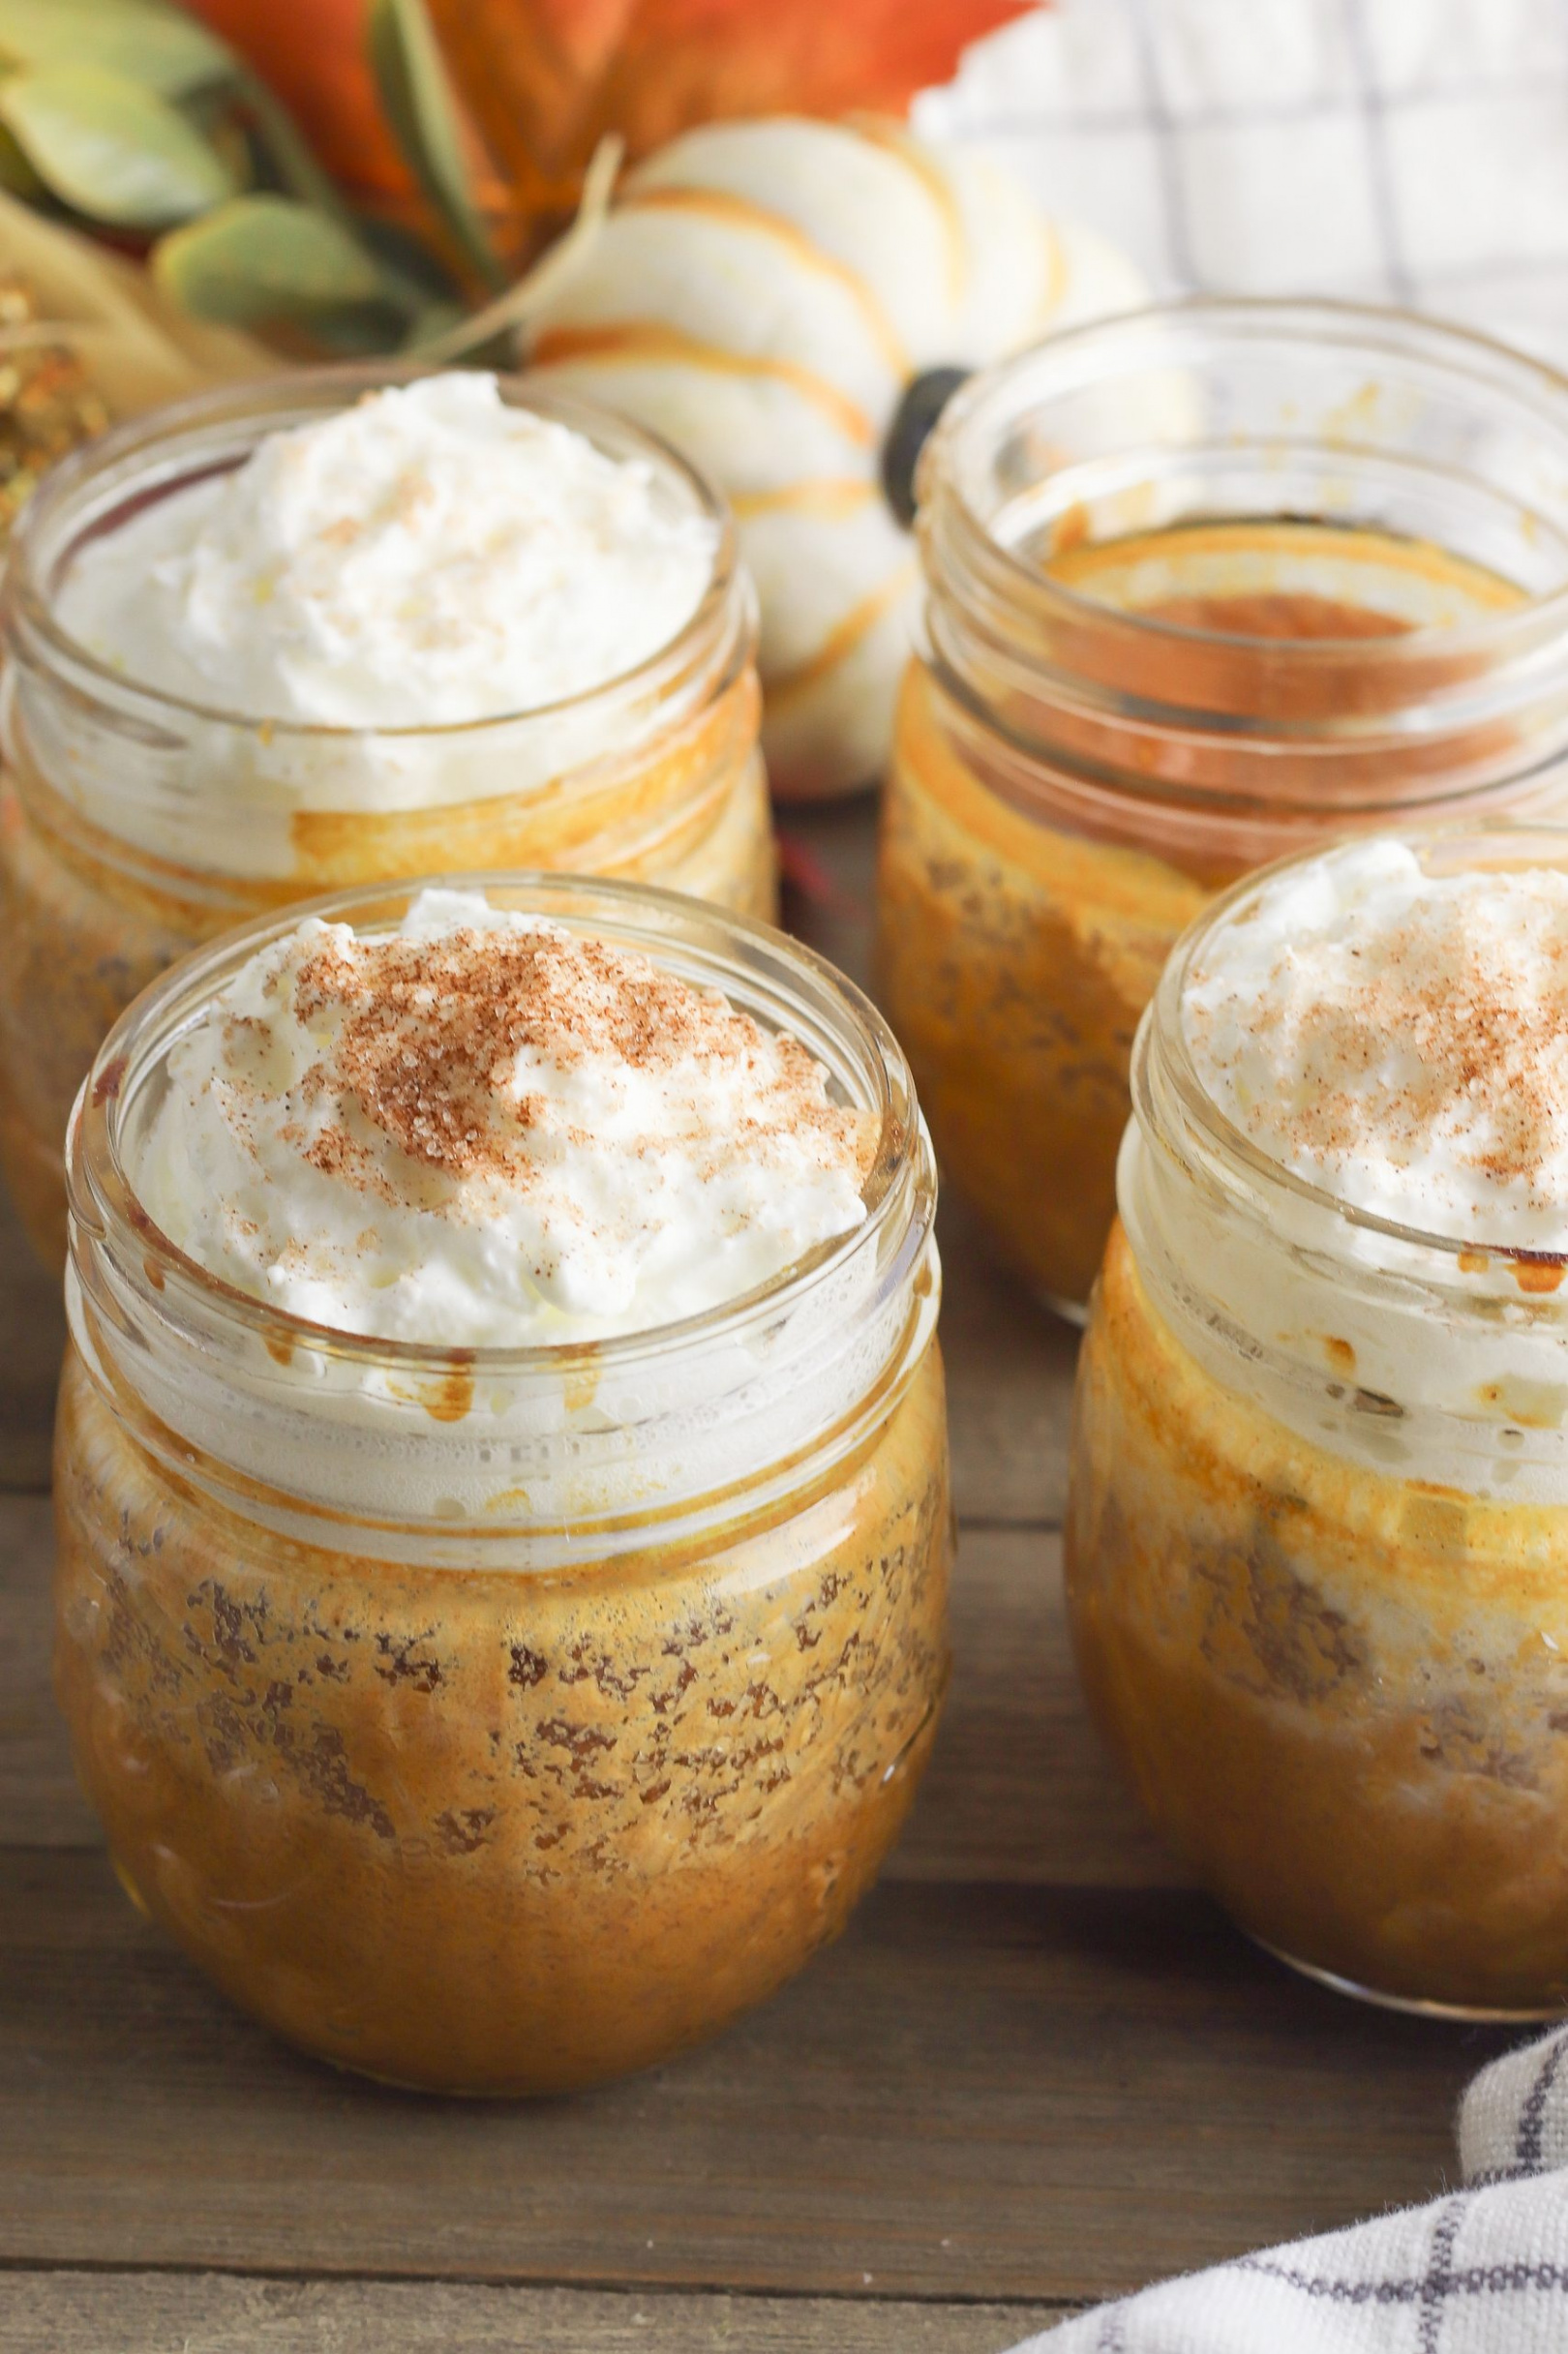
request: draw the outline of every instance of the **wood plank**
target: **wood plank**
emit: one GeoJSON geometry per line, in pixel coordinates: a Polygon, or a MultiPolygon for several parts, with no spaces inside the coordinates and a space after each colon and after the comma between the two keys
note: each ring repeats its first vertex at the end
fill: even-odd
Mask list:
{"type": "Polygon", "coordinates": [[[0,1495],[0,1842],[27,1846],[98,1845],[98,1826],[76,1785],[64,1730],[54,1705],[49,1677],[50,1625],[49,1579],[53,1546],[51,1505],[46,1495],[0,1495]]]}
{"type": "Polygon", "coordinates": [[[0,1490],[38,1490],[47,1487],[55,1387],[65,1340],[65,1322],[60,1280],[37,1261],[13,1214],[4,1187],[0,1185],[0,1490]]]}
{"type": "Polygon", "coordinates": [[[0,2343],[12,2354],[991,2354],[1063,2317],[1056,2307],[858,2300],[543,2289],[487,2284],[273,2279],[208,2274],[60,2272],[0,2276],[0,2343]]]}
{"type": "Polygon", "coordinates": [[[955,2299],[1082,2300],[1433,2191],[1453,2161],[1448,2128],[1458,2089],[1498,2038],[1363,2009],[1296,1979],[1249,1947],[1202,1900],[1181,1892],[882,1886],[843,1939],[781,1996],[710,2047],[642,2079],[570,2100],[504,2106],[425,2100],[366,2086],[296,2059],[230,2010],[128,1907],[101,1856],[0,1854],[0,2260],[181,2267],[955,2299]]]}
{"type": "Polygon", "coordinates": [[[1084,1708],[1068,1638],[1059,1537],[1043,1530],[962,1530],[952,1591],[954,1673],[930,1769],[889,1873],[928,1882],[976,1880],[1107,1887],[1190,1886],[1190,1877],[1160,1844],[1101,1746],[1084,1708]]]}
{"type": "Polygon", "coordinates": [[[1011,1274],[998,1265],[963,1203],[945,1196],[937,1220],[945,1281],[940,1329],[948,1374],[954,1495],[961,1522],[989,1524],[1057,1525],[1065,1510],[1071,1398],[1078,1332],[1031,1300],[1011,1274]]]}
{"type": "Polygon", "coordinates": [[[872,948],[874,923],[877,798],[870,793],[836,801],[790,806],[778,812],[777,825],[783,872],[782,919],[786,928],[804,941],[873,997],[872,948]]]}
{"type": "MultiPolygon", "coordinates": [[[[954,1675],[933,1763],[904,1839],[889,1867],[893,1876],[931,1881],[995,1880],[1111,1886],[1182,1886],[1186,1877],[1156,1840],[1105,1758],[1084,1713],[1069,1650],[1062,1594],[1059,1539],[1042,1531],[971,1531],[963,1534],[953,1588],[954,1675]]],[[[48,1687],[48,1566],[52,1543],[47,1501],[42,1498],[0,1498],[0,1841],[15,1846],[96,1846],[98,1827],[75,1782],[64,1734],[48,1687]]]]}

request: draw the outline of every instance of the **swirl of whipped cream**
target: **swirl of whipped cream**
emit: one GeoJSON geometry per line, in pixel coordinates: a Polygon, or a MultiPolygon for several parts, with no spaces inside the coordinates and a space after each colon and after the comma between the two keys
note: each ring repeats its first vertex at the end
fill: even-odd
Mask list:
{"type": "Polygon", "coordinates": [[[132,1177],[144,1208],[181,1249],[219,1277],[286,1312],[357,1335],[463,1347],[584,1341],[653,1328],[736,1299],[864,1220],[860,1189],[877,1148],[874,1115],[829,1101],[827,1074],[803,1045],[645,956],[543,919],[496,909],[476,893],[429,890],[417,896],[397,933],[365,934],[313,918],[251,957],[177,1041],[132,1177]]]}
{"type": "Polygon", "coordinates": [[[674,639],[696,611],[710,581],[719,533],[710,518],[679,507],[644,460],[612,458],[572,428],[503,400],[495,376],[459,371],[374,391],[345,409],[262,438],[242,466],[155,498],[77,550],[59,591],[59,619],[89,650],[138,684],[253,720],[382,730],[469,723],[546,708],[622,677],[674,639]]]}
{"type": "Polygon", "coordinates": [[[1138,1263],[1173,1328],[1221,1382],[1244,1389],[1289,1428],[1371,1467],[1475,1494],[1560,1503],[1568,1491],[1568,870],[1533,863],[1506,830],[1466,843],[1370,837],[1292,862],[1234,892],[1175,952],[1134,1055],[1134,1117],[1121,1148],[1118,1198],[1138,1263]],[[1179,1076],[1182,1064],[1225,1123],[1217,1130],[1190,1112],[1179,1076]],[[1263,1160],[1249,1167],[1231,1140],[1239,1134],[1263,1160]]]}
{"type": "Polygon", "coordinates": [[[1231,1121],[1272,1159],[1346,1203],[1427,1232],[1501,1249],[1555,1251],[1568,1246],[1568,875],[1553,868],[1430,874],[1403,841],[1373,838],[1282,871],[1237,920],[1211,934],[1188,974],[1182,1013],[1189,1051],[1207,1090],[1231,1121]]]}

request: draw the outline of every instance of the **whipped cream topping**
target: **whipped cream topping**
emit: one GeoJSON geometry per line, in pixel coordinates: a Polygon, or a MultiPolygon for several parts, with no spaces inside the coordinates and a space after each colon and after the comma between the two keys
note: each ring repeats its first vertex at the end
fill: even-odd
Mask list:
{"type": "Polygon", "coordinates": [[[877,1146],[875,1116],[829,1101],[827,1073],[803,1045],[647,957],[545,920],[493,908],[481,895],[436,890],[419,894],[397,932],[365,935],[313,919],[252,956],[168,1053],[165,1087],[128,1173],[147,1212],[179,1247],[220,1278],[286,1311],[350,1333],[461,1347],[578,1341],[655,1327],[737,1298],[864,1220],[860,1189],[877,1146]]]}
{"type": "Polygon", "coordinates": [[[1183,1005],[1187,1042],[1203,1084],[1231,1121],[1268,1156],[1343,1201],[1426,1232],[1506,1249],[1551,1251],[1568,1248],[1568,875],[1552,869],[1429,874],[1404,843],[1373,839],[1331,852],[1266,886],[1241,919],[1217,928],[1190,972],[1183,1005]]]}
{"type": "Polygon", "coordinates": [[[1138,1049],[1144,1081],[1119,1158],[1118,1203],[1144,1280],[1172,1329],[1214,1377],[1313,1443],[1381,1474],[1498,1499],[1568,1505],[1568,1289],[1557,1254],[1568,1250],[1568,877],[1549,867],[1445,869],[1440,842],[1424,858],[1402,840],[1372,838],[1326,852],[1256,883],[1207,927],[1185,962],[1177,1022],[1199,1084],[1266,1160],[1307,1180],[1311,1191],[1262,1187],[1238,1160],[1167,1145],[1169,994],[1161,995],[1138,1049]],[[1344,1208],[1372,1211],[1395,1230],[1347,1220],[1344,1208]]]}
{"type": "Polygon", "coordinates": [[[504,403],[495,377],[459,371],[371,393],[351,407],[264,438],[238,468],[155,499],[79,550],[59,592],[59,619],[78,641],[136,683],[253,719],[379,730],[455,724],[540,709],[621,677],[671,642],[695,613],[710,581],[718,535],[710,518],[679,503],[646,462],[613,459],[573,429],[504,403]]]}

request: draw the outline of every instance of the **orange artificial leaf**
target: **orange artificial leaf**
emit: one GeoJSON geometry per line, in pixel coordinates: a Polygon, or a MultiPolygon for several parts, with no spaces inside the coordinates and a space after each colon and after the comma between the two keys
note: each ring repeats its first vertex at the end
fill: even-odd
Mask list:
{"type": "MultiPolygon", "coordinates": [[[[502,248],[515,259],[574,211],[588,160],[606,133],[619,133],[633,161],[705,120],[784,112],[831,116],[859,110],[903,113],[917,89],[950,78],[962,47],[1026,11],[1031,0],[426,0],[453,82],[499,173],[499,185],[475,156],[478,197],[502,248]]],[[[186,5],[239,51],[291,111],[321,164],[349,195],[405,221],[421,217],[419,198],[381,112],[365,49],[366,0],[186,0],[186,5]]]]}
{"type": "Polygon", "coordinates": [[[832,116],[856,110],[903,112],[916,90],[950,78],[963,46],[1025,12],[1031,0],[428,0],[452,77],[511,187],[521,216],[531,223],[571,208],[588,157],[605,133],[620,134],[633,160],[692,126],[714,119],[785,112],[832,116]]]}
{"type": "Polygon", "coordinates": [[[348,192],[400,208],[413,201],[413,184],[382,117],[365,48],[366,0],[185,0],[185,6],[237,51],[288,108],[323,167],[348,192]]]}
{"type": "MultiPolygon", "coordinates": [[[[455,254],[418,187],[383,108],[371,61],[368,35],[369,0],[182,0],[184,5],[231,45],[292,116],[316,159],[351,203],[425,237],[462,271],[462,257],[455,254]]],[[[514,193],[498,176],[466,121],[474,202],[495,226],[498,245],[513,250],[522,236],[514,193]]]]}

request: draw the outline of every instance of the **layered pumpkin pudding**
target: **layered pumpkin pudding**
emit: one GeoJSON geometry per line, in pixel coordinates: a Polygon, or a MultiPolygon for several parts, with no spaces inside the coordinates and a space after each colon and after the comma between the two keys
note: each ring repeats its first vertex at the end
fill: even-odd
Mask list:
{"type": "Polygon", "coordinates": [[[1174,941],[1218,890],[1254,866],[1349,824],[1385,821],[1388,808],[1420,790],[1422,765],[1464,774],[1497,752],[1496,730],[1477,726],[1465,741],[1326,747],[1313,735],[1337,714],[1373,711],[1413,689],[1387,667],[1398,642],[1517,607],[1513,586],[1434,547],[1363,531],[1262,523],[1192,526],[1040,551],[1042,574],[1083,605],[1078,623],[1055,616],[1037,646],[1042,664],[1111,663],[1120,709],[1077,710],[1044,684],[1009,718],[1047,726],[1052,751],[1026,757],[1007,729],[984,720],[940,663],[917,660],[904,680],[878,868],[881,992],[913,1062],[946,1171],[977,1206],[1005,1253],[1054,1305],[1082,1310],[1109,1231],[1133,1036],[1174,941]],[[1224,731],[1269,730],[1268,760],[1224,731]],[[1101,644],[1116,616],[1124,643],[1101,644]]]}
{"type": "Polygon", "coordinates": [[[631,890],[534,882],[344,907],[208,952],[150,991],[110,1038],[73,1123],[72,1335],[57,1439],[57,1686],[79,1770],[128,1888],[236,2002],[313,2054],[404,2084],[472,2093],[556,2092],[664,2059],[769,1994],[840,1928],[896,1833],[928,1753],[948,1672],[949,1500],[929,1160],[901,1056],[864,1001],[776,935],[631,890]]]}
{"type": "Polygon", "coordinates": [[[911,1057],[946,1177],[975,1204],[1000,1253],[1052,1306],[1080,1320],[1109,1229],[1134,1031],[1174,941],[1217,892],[1247,873],[1354,831],[1568,811],[1568,384],[1527,358],[1433,320],[1334,303],[1195,297],[1069,329],[971,377],[945,408],[919,460],[917,528],[924,591],[923,624],[897,715],[878,869],[880,997],[911,1057]]]}
{"type": "Polygon", "coordinates": [[[1247,1929],[1287,1959],[1342,1986],[1398,2004],[1490,2016],[1553,2014],[1568,2006],[1568,841],[1500,830],[1467,836],[1376,840],[1295,862],[1228,895],[1179,950],[1140,1036],[1119,1181],[1121,1210],[1091,1312],[1075,1406],[1067,1565],[1074,1639],[1093,1709],[1170,1844],[1247,1929]]]}
{"type": "Polygon", "coordinates": [[[110,1020],[171,957],[240,920],[329,889],[444,870],[527,867],[642,877],[765,917],[773,909],[773,853],[758,739],[753,602],[723,509],[669,452],[621,422],[472,373],[388,383],[335,370],[186,404],[96,443],[51,476],[17,535],[7,588],[6,760],[0,820],[0,1159],[31,1230],[46,1252],[63,1248],[61,1142],[72,1098],[110,1020]]]}

